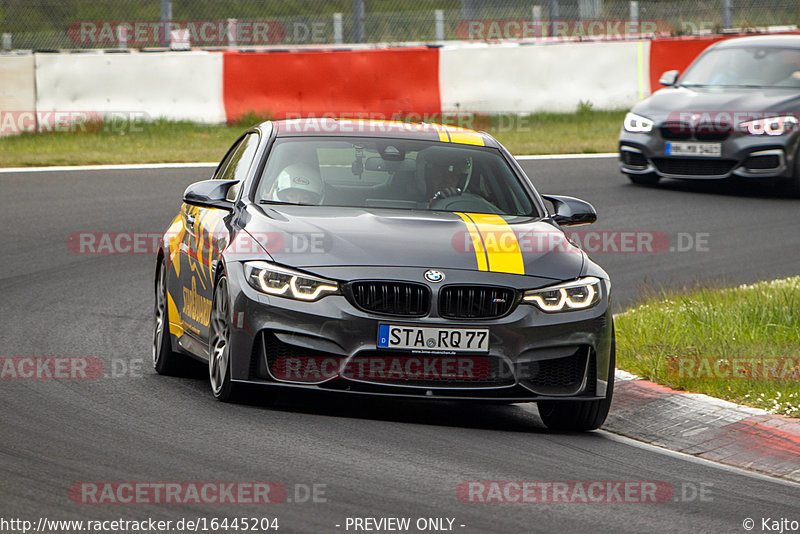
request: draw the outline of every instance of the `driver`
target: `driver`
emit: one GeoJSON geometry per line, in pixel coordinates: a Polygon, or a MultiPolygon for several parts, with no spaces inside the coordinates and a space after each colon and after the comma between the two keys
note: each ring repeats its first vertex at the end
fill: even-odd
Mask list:
{"type": "Polygon", "coordinates": [[[466,178],[469,164],[467,158],[455,156],[438,156],[429,160],[427,164],[427,176],[430,186],[430,190],[433,194],[431,201],[442,199],[453,196],[461,195],[463,186],[466,178]]]}
{"type": "Polygon", "coordinates": [[[298,204],[318,205],[322,203],[324,188],[323,183],[318,169],[305,163],[296,163],[288,166],[279,173],[275,183],[271,197],[273,200],[298,204]]]}

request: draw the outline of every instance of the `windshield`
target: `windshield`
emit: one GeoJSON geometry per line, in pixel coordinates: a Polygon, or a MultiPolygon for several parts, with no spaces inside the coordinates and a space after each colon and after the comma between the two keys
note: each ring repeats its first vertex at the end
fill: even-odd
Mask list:
{"type": "Polygon", "coordinates": [[[763,48],[751,47],[749,48],[729,48],[713,50],[701,56],[686,72],[680,81],[680,85],[689,86],[775,87],[789,87],[800,88],[800,49],[763,48]]]}
{"type": "Polygon", "coordinates": [[[266,203],[385,208],[485,213],[514,216],[539,216],[535,207],[516,175],[497,149],[454,145],[425,141],[369,138],[296,137],[276,140],[256,192],[256,202],[266,203]]]}

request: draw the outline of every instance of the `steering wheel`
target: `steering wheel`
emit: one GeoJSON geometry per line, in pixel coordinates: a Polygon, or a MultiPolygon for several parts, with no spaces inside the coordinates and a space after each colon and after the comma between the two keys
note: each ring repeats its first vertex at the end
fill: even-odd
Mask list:
{"type": "Polygon", "coordinates": [[[436,192],[430,200],[431,204],[436,201],[441,200],[452,197],[462,195],[462,190],[457,187],[449,187],[442,190],[436,192]]]}

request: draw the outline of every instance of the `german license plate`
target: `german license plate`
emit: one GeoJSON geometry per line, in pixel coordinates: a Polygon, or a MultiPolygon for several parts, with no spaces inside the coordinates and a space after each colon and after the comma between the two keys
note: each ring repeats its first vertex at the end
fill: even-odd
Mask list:
{"type": "Polygon", "coordinates": [[[714,157],[721,157],[721,143],[694,143],[666,142],[666,154],[673,156],[691,156],[714,157]]]}
{"type": "Polygon", "coordinates": [[[489,352],[489,330],[484,328],[452,328],[418,327],[384,324],[379,326],[377,347],[388,349],[413,349],[430,351],[489,352]]]}

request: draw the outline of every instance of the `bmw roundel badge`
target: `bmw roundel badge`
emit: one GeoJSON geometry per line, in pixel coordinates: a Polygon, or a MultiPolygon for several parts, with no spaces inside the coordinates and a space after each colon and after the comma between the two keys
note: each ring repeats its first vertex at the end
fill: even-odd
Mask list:
{"type": "Polygon", "coordinates": [[[446,278],[443,272],[436,270],[429,270],[424,273],[425,279],[430,282],[435,283],[441,282],[446,278]]]}

